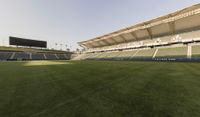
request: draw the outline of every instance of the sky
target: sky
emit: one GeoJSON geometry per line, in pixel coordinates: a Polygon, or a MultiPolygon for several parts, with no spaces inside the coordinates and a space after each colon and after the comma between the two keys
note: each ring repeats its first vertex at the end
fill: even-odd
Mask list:
{"type": "Polygon", "coordinates": [[[0,0],[0,45],[8,45],[9,36],[13,36],[31,39],[44,40],[48,42],[48,48],[61,49],[60,43],[63,49],[69,48],[74,51],[76,48],[80,48],[77,43],[78,42],[94,38],[129,26],[156,18],[176,11],[195,4],[200,3],[200,0],[0,0]],[[58,43],[59,46],[56,46],[55,43],[58,43]]]}

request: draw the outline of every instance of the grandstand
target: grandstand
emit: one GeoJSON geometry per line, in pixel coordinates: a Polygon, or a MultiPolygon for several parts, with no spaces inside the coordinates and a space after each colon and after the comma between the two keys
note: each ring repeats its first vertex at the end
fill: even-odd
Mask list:
{"type": "Polygon", "coordinates": [[[185,46],[181,47],[177,47],[171,48],[173,47],[167,48],[162,48],[158,49],[158,51],[155,57],[158,58],[187,58],[187,47],[185,46]]]}
{"type": "Polygon", "coordinates": [[[82,52],[82,54],[74,58],[74,60],[185,60],[200,60],[200,4],[198,4],[175,12],[161,17],[125,28],[118,31],[103,35],[90,40],[84,41],[77,43],[82,47],[86,50],[82,52]]]}
{"type": "Polygon", "coordinates": [[[30,54],[26,52],[15,52],[15,54],[13,58],[15,60],[29,60],[30,58],[30,54]]]}
{"type": "Polygon", "coordinates": [[[8,60],[10,61],[21,60],[19,61],[24,60],[68,60],[70,59],[72,54],[71,52],[67,52],[58,50],[39,49],[28,48],[24,48],[20,47],[21,48],[11,47],[0,47],[0,61],[8,61],[8,60]]]}
{"type": "Polygon", "coordinates": [[[199,49],[200,51],[200,46],[196,46],[198,45],[192,47],[193,52],[192,50],[192,58],[199,58],[200,57],[200,53],[199,49]]]}
{"type": "Polygon", "coordinates": [[[6,47],[4,46],[0,47],[0,61],[7,61],[26,60],[69,60],[71,57],[72,53],[70,52],[63,51],[59,50],[50,50],[45,47],[47,47],[47,43],[46,41],[42,41],[29,39],[14,37],[9,37],[9,44],[13,46],[11,47],[6,47]]]}
{"type": "Polygon", "coordinates": [[[32,59],[35,60],[44,60],[45,58],[45,54],[41,53],[32,53],[32,59]]]}
{"type": "Polygon", "coordinates": [[[7,52],[0,52],[0,60],[7,60],[11,58],[12,54],[13,53],[7,52]]]}

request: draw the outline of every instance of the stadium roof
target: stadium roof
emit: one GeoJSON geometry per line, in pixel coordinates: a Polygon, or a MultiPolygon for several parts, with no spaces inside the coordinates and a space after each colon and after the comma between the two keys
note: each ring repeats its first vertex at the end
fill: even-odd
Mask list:
{"type": "Polygon", "coordinates": [[[87,48],[95,48],[100,47],[113,45],[117,44],[130,42],[139,41],[147,39],[152,39],[158,37],[168,35],[172,35],[181,32],[188,31],[188,30],[200,28],[200,4],[197,4],[192,6],[175,12],[158,18],[128,27],[111,33],[85,41],[77,43],[81,46],[87,48]]]}

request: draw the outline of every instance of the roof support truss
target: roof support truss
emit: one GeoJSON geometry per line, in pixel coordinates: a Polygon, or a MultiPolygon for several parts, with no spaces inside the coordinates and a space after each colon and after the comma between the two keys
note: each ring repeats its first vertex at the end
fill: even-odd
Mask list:
{"type": "Polygon", "coordinates": [[[81,47],[85,49],[90,48],[84,45],[85,44],[82,45],[80,44],[81,47]]]}
{"type": "Polygon", "coordinates": [[[153,38],[152,32],[151,28],[147,28],[146,30],[147,30],[150,40],[151,39],[153,38]]]}
{"type": "MultiPolygon", "coordinates": [[[[92,43],[87,43],[86,45],[89,45],[89,49],[90,48],[97,47],[92,43]]],[[[88,47],[88,46],[87,46],[87,47],[88,47]]]]}
{"type": "Polygon", "coordinates": [[[168,24],[170,31],[170,32],[173,36],[175,33],[175,22],[173,21],[174,22],[169,22],[168,24]]]}
{"type": "Polygon", "coordinates": [[[138,40],[138,37],[136,33],[134,32],[129,33],[137,40],[138,40]]]}
{"type": "Polygon", "coordinates": [[[97,43],[101,46],[99,47],[103,46],[108,45],[103,41],[98,41],[97,43]]]}
{"type": "Polygon", "coordinates": [[[117,45],[118,43],[112,36],[111,38],[117,45]]]}
{"type": "MultiPolygon", "coordinates": [[[[114,36],[118,36],[124,34],[128,32],[131,33],[135,37],[136,41],[140,39],[136,37],[138,36],[134,34],[135,31],[142,30],[147,30],[148,34],[151,39],[154,37],[151,27],[154,27],[163,24],[167,23],[168,24],[170,28],[170,32],[171,34],[175,34],[176,32],[174,24],[175,21],[192,16],[199,14],[200,14],[200,4],[199,4],[192,6],[176,12],[169,15],[164,16],[162,17],[156,18],[158,19],[151,20],[147,22],[138,24],[139,25],[132,26],[122,30],[118,31],[93,39],[91,40],[93,41],[99,38],[103,38],[101,37],[108,39],[110,38],[111,39],[116,43],[119,43],[114,39],[112,39],[114,33],[114,36]]],[[[85,41],[81,43],[86,43],[86,45],[88,41],[85,41]]],[[[90,39],[89,41],[91,41],[90,39]]]]}
{"type": "MultiPolygon", "coordinates": [[[[153,37],[151,28],[150,27],[145,29],[146,30],[148,34],[150,39],[154,38],[153,37]]],[[[144,25],[149,25],[145,23],[144,23],[144,25]]]]}
{"type": "Polygon", "coordinates": [[[122,35],[118,36],[121,38],[126,42],[128,42],[128,40],[122,35]]]}
{"type": "Polygon", "coordinates": [[[108,40],[104,39],[106,40],[101,40],[104,42],[108,45],[112,45],[111,44],[108,40]]]}

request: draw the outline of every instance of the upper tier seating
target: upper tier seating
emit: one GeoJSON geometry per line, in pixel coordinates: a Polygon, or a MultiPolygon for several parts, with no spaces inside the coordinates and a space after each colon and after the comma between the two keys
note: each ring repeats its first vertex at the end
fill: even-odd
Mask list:
{"type": "Polygon", "coordinates": [[[172,37],[173,36],[163,36],[165,37],[157,38],[162,42],[160,43],[166,44],[170,42],[172,37]]]}
{"type": "Polygon", "coordinates": [[[182,42],[185,42],[195,40],[199,40],[200,36],[200,31],[194,31],[190,32],[181,34],[178,35],[181,37],[182,42]]]}

